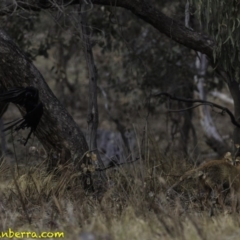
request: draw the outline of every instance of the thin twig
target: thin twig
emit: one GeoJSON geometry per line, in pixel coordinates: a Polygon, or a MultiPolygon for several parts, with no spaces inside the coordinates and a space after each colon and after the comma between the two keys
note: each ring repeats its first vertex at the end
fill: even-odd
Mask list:
{"type": "Polygon", "coordinates": [[[198,107],[202,105],[210,105],[208,104],[204,104],[203,103],[187,108],[176,110],[171,109],[167,109],[167,112],[178,112],[187,111],[198,107]]]}
{"type": "Polygon", "coordinates": [[[122,165],[132,163],[137,161],[141,158],[137,157],[136,159],[131,161],[119,163],[114,162],[114,164],[110,164],[108,167],[102,168],[96,168],[95,171],[104,171],[111,168],[118,167],[122,165]]]}
{"type": "MultiPolygon", "coordinates": [[[[196,100],[183,98],[177,97],[175,97],[168,93],[164,92],[160,93],[159,93],[151,95],[151,97],[158,97],[165,96],[169,98],[170,99],[185,102],[198,103],[202,103],[197,106],[204,105],[209,105],[209,106],[217,108],[222,110],[221,114],[223,114],[225,111],[228,114],[231,120],[232,124],[240,128],[240,125],[236,120],[233,114],[229,109],[212,102],[207,101],[203,100],[196,100]]],[[[196,107],[194,106],[188,109],[187,110],[191,109],[196,107]]],[[[184,110],[180,110],[178,111],[182,111],[184,110]]]]}

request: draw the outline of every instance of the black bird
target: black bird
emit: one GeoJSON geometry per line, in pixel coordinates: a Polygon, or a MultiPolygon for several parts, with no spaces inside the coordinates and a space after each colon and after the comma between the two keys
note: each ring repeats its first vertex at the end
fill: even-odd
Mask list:
{"type": "Polygon", "coordinates": [[[7,123],[4,125],[7,125],[12,124],[2,131],[6,131],[10,129],[15,126],[16,126],[15,131],[17,131],[21,129],[29,128],[30,127],[31,129],[24,144],[24,147],[27,143],[33,131],[34,132],[35,131],[43,113],[43,103],[39,101],[39,90],[33,87],[25,87],[27,88],[19,87],[15,87],[8,90],[8,91],[4,93],[0,93],[0,102],[17,104],[25,108],[26,110],[26,115],[22,118],[7,123]]]}

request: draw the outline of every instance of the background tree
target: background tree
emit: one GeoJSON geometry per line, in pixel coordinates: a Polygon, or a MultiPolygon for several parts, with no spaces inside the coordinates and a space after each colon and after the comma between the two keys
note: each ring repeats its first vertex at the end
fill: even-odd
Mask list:
{"type": "MultiPolygon", "coordinates": [[[[195,67],[196,50],[208,56],[211,62],[217,61],[218,55],[215,50],[216,42],[212,36],[203,34],[206,30],[197,23],[197,16],[194,11],[197,7],[190,8],[192,15],[189,27],[184,26],[186,1],[174,1],[170,3],[166,1],[130,1],[117,1],[114,8],[110,0],[96,0],[87,3],[89,24],[92,28],[92,34],[91,38],[99,77],[99,87],[108,99],[108,112],[101,111],[99,119],[107,119],[111,115],[110,119],[119,119],[114,123],[101,121],[99,126],[113,129],[120,122],[124,130],[132,130],[134,119],[146,119],[150,112],[151,119],[155,124],[164,116],[162,112],[162,102],[151,102],[146,105],[146,100],[152,92],[167,91],[182,96],[192,98],[195,87],[193,77],[196,72],[195,67]],[[175,20],[168,16],[175,16],[175,20]],[[166,35],[159,34],[159,30],[166,35]]],[[[77,122],[85,128],[87,124],[81,119],[86,119],[85,105],[87,82],[83,80],[87,71],[83,68],[79,69],[79,64],[84,65],[84,59],[80,52],[74,51],[76,47],[81,48],[79,29],[79,22],[77,17],[76,6],[80,3],[76,1],[29,1],[25,3],[16,0],[14,3],[2,2],[1,10],[2,22],[6,29],[35,62],[43,74],[57,81],[49,81],[50,87],[56,85],[52,88],[58,98],[65,106],[77,122]],[[78,81],[80,75],[82,81],[78,81]]],[[[169,114],[166,122],[169,133],[167,140],[160,143],[168,152],[169,147],[179,148],[186,156],[189,151],[188,138],[196,139],[190,148],[195,149],[198,144],[196,134],[202,137],[201,133],[195,130],[196,123],[192,123],[193,113],[185,113],[181,115],[169,114]]],[[[207,89],[220,88],[224,85],[213,73],[213,69],[209,68],[206,77],[207,89]]],[[[165,129],[153,126],[152,130],[157,129],[158,133],[157,139],[166,138],[165,129]]],[[[222,68],[218,65],[217,69],[225,78],[229,76],[227,70],[222,68]]],[[[236,90],[234,81],[230,82],[231,90],[232,95],[236,90]]],[[[105,97],[100,95],[100,104],[106,104],[105,97]]],[[[183,108],[187,106],[180,104],[170,107],[183,108]]],[[[228,130],[224,129],[220,134],[228,134],[228,130]]],[[[237,99],[235,99],[235,113],[237,113],[236,108],[237,99]]]]}

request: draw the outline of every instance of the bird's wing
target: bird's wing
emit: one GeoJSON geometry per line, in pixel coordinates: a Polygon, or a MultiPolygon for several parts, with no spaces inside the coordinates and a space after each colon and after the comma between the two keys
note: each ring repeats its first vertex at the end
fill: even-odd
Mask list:
{"type": "Polygon", "coordinates": [[[33,132],[35,131],[40,120],[43,114],[43,103],[39,102],[39,98],[38,89],[31,87],[21,88],[23,87],[15,87],[17,88],[12,88],[8,90],[8,91],[4,93],[0,93],[0,102],[6,102],[6,103],[10,102],[21,105],[22,106],[26,109],[26,115],[22,118],[5,124],[7,125],[12,124],[3,130],[3,131],[7,131],[13,127],[15,127],[14,131],[17,131],[21,129],[30,128],[31,128],[27,138],[24,145],[26,145],[28,140],[33,132]]]}
{"type": "Polygon", "coordinates": [[[12,88],[7,91],[3,93],[0,93],[0,102],[7,102],[5,103],[11,102],[17,104],[18,104],[27,108],[26,104],[29,104],[29,102],[32,104],[36,104],[36,106],[39,99],[39,96],[38,89],[34,88],[36,87],[30,87],[30,86],[25,88],[21,87],[16,87],[12,88]]]}
{"type": "Polygon", "coordinates": [[[24,105],[26,97],[26,94],[30,91],[25,89],[27,88],[20,87],[10,88],[7,92],[1,93],[0,94],[0,102],[10,102],[21,105],[24,105]]]}
{"type": "Polygon", "coordinates": [[[26,145],[32,133],[36,130],[38,123],[39,123],[43,113],[43,104],[40,102],[32,111],[27,113],[24,117],[7,123],[3,125],[7,125],[12,124],[3,130],[4,131],[6,131],[12,128],[13,127],[15,127],[14,131],[17,131],[21,129],[29,128],[29,127],[31,128],[26,140],[25,141],[24,146],[26,145]]]}
{"type": "Polygon", "coordinates": [[[43,104],[44,103],[40,102],[31,110],[33,111],[27,112],[27,113],[24,117],[25,120],[28,126],[32,128],[33,131],[35,131],[39,122],[40,122],[40,120],[43,114],[43,104]]]}

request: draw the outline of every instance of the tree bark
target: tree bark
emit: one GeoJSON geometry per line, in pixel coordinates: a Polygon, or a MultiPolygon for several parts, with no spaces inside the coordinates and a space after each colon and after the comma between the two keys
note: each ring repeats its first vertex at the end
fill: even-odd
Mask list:
{"type": "MultiPolygon", "coordinates": [[[[1,61],[0,68],[0,83],[3,88],[6,89],[13,87],[18,87],[35,86],[39,91],[40,99],[44,105],[44,113],[35,133],[36,136],[50,155],[53,166],[55,166],[60,158],[64,155],[64,161],[71,160],[80,165],[79,161],[83,159],[86,160],[83,156],[88,150],[88,146],[82,132],[72,118],[54,95],[46,83],[43,77],[33,64],[3,30],[0,30],[0,57],[1,61]]],[[[18,106],[22,114],[25,110],[18,106]]]]}

